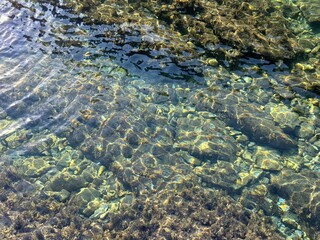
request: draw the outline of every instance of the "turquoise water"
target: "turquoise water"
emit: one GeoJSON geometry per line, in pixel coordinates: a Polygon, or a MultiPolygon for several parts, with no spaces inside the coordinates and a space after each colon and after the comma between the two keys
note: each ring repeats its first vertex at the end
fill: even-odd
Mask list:
{"type": "MultiPolygon", "coordinates": [[[[227,58],[221,59],[210,51],[211,47],[195,45],[195,53],[185,51],[178,54],[170,46],[170,41],[179,41],[170,32],[161,34],[148,25],[141,26],[129,22],[109,24],[105,22],[88,23],[86,14],[73,11],[60,3],[39,3],[31,1],[10,1],[0,0],[0,176],[0,236],[4,239],[313,239],[319,238],[319,170],[320,124],[319,120],[318,62],[304,56],[293,60],[271,60],[255,54],[244,55],[235,62],[227,58]],[[296,70],[307,68],[310,64],[304,76],[296,70]]],[[[317,39],[314,31],[301,20],[303,26],[317,39]]],[[[310,52],[317,53],[317,42],[311,44],[310,52]]],[[[222,50],[231,48],[223,45],[222,50]]]]}

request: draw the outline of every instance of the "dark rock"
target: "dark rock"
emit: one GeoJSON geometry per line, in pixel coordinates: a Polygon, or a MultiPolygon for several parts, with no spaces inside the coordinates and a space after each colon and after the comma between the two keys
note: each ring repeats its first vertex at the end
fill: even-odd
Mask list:
{"type": "Polygon", "coordinates": [[[282,171],[276,176],[272,177],[272,185],[280,196],[288,200],[288,202],[293,211],[310,224],[315,225],[320,224],[319,213],[320,215],[320,173],[315,171],[309,170],[304,170],[299,173],[289,170],[282,171]]]}

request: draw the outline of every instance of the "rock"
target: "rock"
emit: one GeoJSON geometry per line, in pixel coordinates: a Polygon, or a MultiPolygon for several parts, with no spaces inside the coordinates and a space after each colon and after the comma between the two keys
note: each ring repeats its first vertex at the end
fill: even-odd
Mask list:
{"type": "Polygon", "coordinates": [[[95,213],[96,210],[99,209],[102,203],[102,201],[101,200],[96,198],[89,202],[85,208],[81,210],[81,212],[84,216],[89,217],[94,213],[95,213]]]}
{"type": "Polygon", "coordinates": [[[98,208],[98,205],[101,203],[98,203],[101,195],[99,191],[93,188],[89,188],[85,187],[87,188],[83,188],[75,195],[74,196],[72,200],[73,204],[75,204],[79,206],[82,212],[86,212],[86,215],[89,216],[94,212],[94,210],[98,208]]]}
{"type": "Polygon", "coordinates": [[[53,166],[53,159],[49,157],[31,157],[16,161],[15,161],[14,165],[16,166],[20,174],[30,177],[34,177],[32,178],[38,177],[44,174],[50,170],[53,166]]]}
{"type": "MultiPolygon", "coordinates": [[[[244,54],[252,53],[261,55],[266,58],[273,59],[291,59],[302,50],[296,45],[297,40],[289,26],[288,22],[272,1],[256,1],[234,2],[226,2],[195,0],[191,2],[187,1],[173,0],[164,5],[161,0],[156,2],[149,0],[141,2],[137,1],[131,1],[128,5],[122,6],[111,4],[103,4],[91,1],[88,7],[88,2],[83,0],[66,1],[72,8],[81,13],[85,12],[89,22],[96,21],[103,22],[110,25],[113,24],[131,23],[144,35],[145,30],[142,26],[149,25],[153,26],[153,32],[148,35],[142,39],[140,48],[146,45],[158,49],[165,41],[168,48],[177,55],[184,52],[193,53],[195,56],[194,45],[200,46],[210,52],[210,56],[212,55],[217,58],[222,54],[228,59],[235,59],[244,54]],[[193,39],[192,43],[185,44],[189,39],[193,39]],[[145,9],[149,9],[146,17],[145,9]],[[163,26],[158,29],[156,25],[163,26]],[[166,31],[159,30],[163,27],[166,31]],[[146,23],[144,19],[149,19],[146,23]]],[[[133,32],[133,27],[127,26],[126,33],[133,32]]],[[[117,32],[110,33],[107,35],[121,35],[121,29],[117,32]]],[[[215,61],[209,58],[208,64],[215,65],[215,61]]]]}
{"type": "Polygon", "coordinates": [[[180,118],[177,120],[176,141],[174,148],[189,152],[189,154],[203,161],[208,160],[214,162],[218,160],[233,161],[236,159],[236,155],[238,150],[237,142],[229,134],[224,128],[225,127],[224,123],[218,120],[206,119],[202,117],[194,115],[190,115],[186,118],[180,118]]]}
{"type": "Polygon", "coordinates": [[[300,121],[299,116],[296,112],[294,112],[285,105],[283,104],[273,104],[270,108],[270,114],[273,118],[274,121],[279,124],[279,126],[283,129],[290,129],[288,130],[293,131],[300,125],[300,121]]]}
{"type": "Polygon", "coordinates": [[[102,219],[106,218],[106,217],[108,213],[109,207],[110,209],[110,204],[104,203],[102,203],[94,212],[90,217],[92,219],[102,219]]]}
{"type": "Polygon", "coordinates": [[[314,24],[319,24],[320,22],[320,4],[318,0],[299,0],[298,3],[298,5],[302,11],[304,16],[308,21],[309,23],[314,24]]]}
{"type": "Polygon", "coordinates": [[[0,229],[4,228],[5,227],[10,227],[13,223],[10,217],[7,213],[4,213],[0,215],[0,229]]]}
{"type": "Polygon", "coordinates": [[[288,204],[293,211],[302,218],[309,223],[313,225],[316,225],[320,223],[319,215],[320,213],[320,173],[315,171],[305,169],[298,173],[291,170],[282,170],[279,174],[272,177],[271,180],[272,185],[275,189],[277,194],[286,199],[288,204]]]}
{"type": "Polygon", "coordinates": [[[257,169],[258,168],[260,168],[266,170],[275,171],[279,171],[283,168],[284,162],[283,164],[283,160],[278,152],[272,149],[269,149],[258,145],[253,155],[253,159],[255,159],[257,169]]]}
{"type": "Polygon", "coordinates": [[[203,184],[207,187],[218,187],[226,190],[232,192],[236,191],[240,189],[247,184],[243,181],[239,181],[240,177],[238,175],[240,171],[238,168],[231,163],[226,162],[222,161],[218,161],[217,164],[212,167],[203,166],[195,167],[194,169],[194,173],[199,177],[200,177],[202,184],[203,184]]]}
{"type": "Polygon", "coordinates": [[[56,175],[46,183],[46,190],[57,191],[61,191],[64,189],[70,192],[78,190],[84,187],[88,184],[87,183],[84,178],[80,175],[72,175],[68,172],[62,172],[56,175]]]}
{"type": "Polygon", "coordinates": [[[251,189],[245,189],[241,197],[240,201],[242,205],[249,209],[262,209],[266,214],[271,215],[275,215],[277,212],[276,205],[273,200],[268,197],[267,192],[267,187],[264,185],[259,185],[251,189]]]}
{"type": "Polygon", "coordinates": [[[179,157],[180,156],[182,157],[184,161],[193,166],[197,166],[201,165],[201,161],[198,159],[192,156],[186,152],[184,151],[180,151],[179,153],[179,157]]]}
{"type": "Polygon", "coordinates": [[[120,235],[125,238],[129,238],[134,235],[137,239],[151,238],[158,239],[164,237],[170,239],[207,239],[211,238],[222,239],[278,239],[286,239],[273,228],[277,225],[265,217],[263,213],[258,215],[256,212],[247,210],[230,197],[216,190],[194,186],[190,186],[182,181],[180,184],[173,184],[170,188],[166,188],[150,196],[136,199],[131,207],[122,209],[118,212],[108,215],[112,237],[115,238],[120,235]],[[137,226],[143,226],[144,231],[136,230],[137,226]],[[127,226],[124,229],[123,225],[127,226]]]}
{"type": "Polygon", "coordinates": [[[253,140],[260,144],[264,145],[268,145],[274,148],[282,150],[287,150],[292,149],[297,147],[297,142],[283,132],[280,127],[276,126],[272,121],[257,117],[255,114],[245,113],[240,115],[238,119],[239,121],[239,128],[253,140]]]}
{"type": "Polygon", "coordinates": [[[3,108],[0,107],[0,118],[1,120],[6,118],[7,117],[7,113],[5,112],[3,108]]]}
{"type": "Polygon", "coordinates": [[[70,196],[70,192],[64,189],[60,190],[62,191],[45,191],[45,194],[48,196],[52,197],[60,202],[65,202],[70,196]]]}
{"type": "Polygon", "coordinates": [[[299,137],[305,139],[309,139],[313,136],[315,132],[315,128],[312,124],[307,122],[302,122],[304,123],[301,123],[298,134],[299,137]]]}
{"type": "Polygon", "coordinates": [[[228,125],[242,131],[245,134],[252,140],[262,145],[267,145],[280,150],[287,150],[296,148],[297,144],[295,140],[285,133],[284,133],[280,127],[276,125],[267,112],[262,110],[262,106],[253,103],[249,104],[241,94],[236,92],[231,94],[220,90],[219,93],[214,96],[200,92],[196,93],[191,100],[196,106],[196,110],[204,110],[211,111],[217,114],[221,120],[225,122],[228,125]]]}

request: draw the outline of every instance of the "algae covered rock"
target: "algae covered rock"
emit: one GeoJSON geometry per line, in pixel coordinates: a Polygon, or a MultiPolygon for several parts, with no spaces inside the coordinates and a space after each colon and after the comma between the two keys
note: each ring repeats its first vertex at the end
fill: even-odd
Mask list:
{"type": "Polygon", "coordinates": [[[297,147],[296,141],[283,131],[280,127],[276,125],[267,111],[263,110],[263,106],[254,103],[250,103],[240,94],[242,93],[221,91],[215,95],[208,93],[200,92],[193,95],[191,101],[195,104],[197,111],[202,110],[211,111],[219,115],[219,118],[225,122],[228,125],[240,130],[249,137],[249,139],[263,145],[267,145],[282,150],[286,150],[293,149],[297,147]]]}
{"type": "Polygon", "coordinates": [[[274,202],[274,200],[269,197],[268,194],[268,189],[267,185],[263,184],[259,185],[257,185],[251,188],[245,189],[242,194],[240,201],[244,206],[250,209],[254,208],[257,209],[263,209],[264,212],[268,215],[277,215],[277,206],[274,202]]]}
{"type": "Polygon", "coordinates": [[[77,214],[77,206],[68,202],[57,202],[55,196],[48,198],[42,195],[36,184],[29,183],[27,188],[25,182],[10,166],[6,166],[6,169],[1,168],[0,173],[0,184],[1,188],[0,193],[0,231],[0,237],[3,239],[61,239],[66,238],[68,239],[85,237],[92,240],[98,236],[102,238],[103,232],[99,223],[94,223],[88,219],[86,219],[77,214]],[[91,231],[85,230],[91,228],[91,231]]]}
{"type": "Polygon", "coordinates": [[[316,0],[300,0],[296,2],[303,13],[304,17],[308,20],[309,23],[314,24],[319,24],[320,22],[320,2],[316,0]]]}
{"type": "MultiPolygon", "coordinates": [[[[46,72],[27,69],[30,87],[19,83],[14,90],[8,90],[9,102],[23,99],[22,104],[11,108],[5,101],[5,96],[1,95],[3,109],[8,109],[8,117],[37,114],[40,108],[44,113],[35,121],[26,125],[27,130],[42,134],[42,138],[32,139],[31,147],[22,145],[20,153],[33,156],[21,160],[20,171],[42,182],[45,195],[69,205],[63,215],[53,202],[44,212],[64,217],[69,210],[77,217],[79,213],[96,220],[107,219],[104,223],[97,221],[85,228],[99,233],[106,231],[103,237],[118,238],[189,238],[191,234],[194,238],[241,239],[269,239],[278,237],[270,221],[264,222],[265,217],[243,209],[226,195],[212,189],[223,189],[238,196],[248,187],[265,176],[264,184],[249,193],[262,198],[263,210],[270,214],[273,207],[266,196],[269,176],[290,166],[297,171],[305,165],[289,161],[292,151],[299,147],[299,155],[306,147],[313,148],[311,155],[316,159],[317,149],[307,142],[303,143],[286,132],[300,127],[299,137],[311,138],[318,128],[301,122],[307,121],[299,115],[299,108],[286,108],[296,93],[281,92],[280,98],[276,100],[273,85],[276,80],[263,77],[255,78],[261,72],[250,70],[244,73],[253,76],[234,79],[235,72],[227,72],[224,77],[208,85],[193,80],[190,76],[198,71],[193,64],[198,61],[198,55],[209,56],[207,64],[215,68],[219,61],[233,61],[240,57],[256,55],[271,60],[293,59],[299,52],[296,41],[284,19],[270,1],[203,1],[199,0],[147,1],[93,1],[81,3],[75,10],[80,10],[96,23],[101,22],[106,23],[93,38],[101,43],[103,49],[95,45],[92,50],[87,41],[79,45],[87,50],[101,51],[103,56],[114,57],[126,67],[121,68],[86,54],[80,62],[75,61],[67,62],[46,72]],[[266,109],[265,104],[283,100],[287,104],[278,109],[275,103],[270,109],[266,109]],[[169,72],[174,73],[166,78],[169,82],[164,83],[157,78],[169,72]],[[245,155],[247,162],[242,161],[240,155],[243,149],[252,151],[245,155]],[[61,150],[67,145],[72,155],[61,150]],[[56,141],[52,138],[56,134],[64,140],[56,141]],[[53,78],[50,82],[42,84],[47,77],[53,78]],[[32,77],[34,71],[39,71],[38,76],[32,77]],[[288,154],[284,163],[282,154],[288,154]],[[133,74],[126,72],[133,68],[133,74]],[[34,86],[42,87],[33,91],[34,86]],[[25,100],[23,96],[33,96],[25,100]]],[[[20,134],[2,135],[6,140],[1,142],[13,148],[19,147],[30,135],[21,128],[20,134]]],[[[66,223],[60,225],[69,227],[70,232],[78,231],[68,225],[72,219],[66,217],[66,223]]],[[[289,196],[294,190],[278,184],[277,189],[285,189],[289,196]]],[[[71,26],[63,26],[65,33],[72,35],[71,26]]],[[[307,118],[314,107],[309,110],[300,109],[307,118]]],[[[0,129],[7,128],[6,120],[2,119],[0,129]]],[[[274,63],[263,60],[258,62],[269,66],[274,63]]],[[[80,237],[64,233],[63,238],[80,237]]],[[[83,230],[80,220],[75,228],[83,230]]],[[[50,61],[42,68],[51,69],[50,61]]],[[[91,30],[83,33],[86,40],[91,30]]],[[[4,190],[11,185],[5,181],[4,190]]],[[[71,49],[72,43],[66,43],[66,47],[71,49]]],[[[54,218],[52,226],[60,221],[54,218]]],[[[248,198],[250,203],[257,198],[248,198]]],[[[36,216],[43,216],[35,210],[36,216]]]]}
{"type": "Polygon", "coordinates": [[[225,129],[225,124],[217,119],[206,119],[200,116],[192,116],[191,114],[184,118],[179,118],[177,122],[176,139],[175,148],[187,151],[193,156],[203,161],[208,160],[214,162],[217,160],[234,161],[238,150],[237,142],[229,134],[225,129]]]}
{"type": "Polygon", "coordinates": [[[281,128],[290,130],[292,131],[300,125],[299,115],[295,112],[293,111],[283,104],[277,104],[270,106],[270,114],[273,118],[276,123],[278,123],[281,128]]]}
{"type": "Polygon", "coordinates": [[[1,120],[6,118],[7,116],[7,115],[6,111],[2,108],[0,108],[0,118],[1,120]]]}
{"type": "MultiPolygon", "coordinates": [[[[136,196],[130,206],[121,208],[118,204],[108,205],[102,202],[99,208],[89,204],[91,209],[95,209],[96,219],[86,218],[78,214],[79,205],[74,201],[58,202],[50,198],[45,198],[33,190],[33,195],[23,195],[15,188],[22,179],[9,169],[0,169],[0,194],[1,198],[0,211],[0,237],[14,239],[65,239],[81,238],[92,239],[124,239],[167,238],[171,237],[179,239],[194,238],[209,239],[207,238],[230,239],[238,238],[247,239],[285,239],[276,231],[276,226],[267,216],[244,209],[241,205],[225,194],[216,190],[202,188],[194,186],[189,182],[177,183],[155,194],[136,196]],[[100,218],[105,212],[109,212],[107,221],[100,218]]],[[[89,203],[102,196],[94,189],[90,187],[84,189],[77,195],[84,201],[89,203]]]]}
{"type": "Polygon", "coordinates": [[[238,175],[240,171],[240,169],[236,166],[231,163],[222,161],[218,161],[214,166],[209,167],[205,165],[206,166],[201,166],[197,167],[194,169],[194,173],[201,179],[201,181],[204,186],[213,187],[218,187],[226,190],[230,192],[236,191],[240,189],[244,186],[246,185],[246,183],[242,184],[237,180],[239,180],[239,176],[238,175]]]}
{"type": "Polygon", "coordinates": [[[95,189],[91,188],[83,188],[73,197],[72,202],[73,203],[80,207],[80,212],[84,214],[85,216],[89,216],[93,214],[94,211],[100,207],[101,203],[101,198],[100,200],[101,195],[99,191],[95,189]]]}
{"type": "Polygon", "coordinates": [[[46,186],[47,190],[56,191],[60,191],[64,189],[70,192],[74,191],[86,186],[88,184],[83,176],[79,175],[74,175],[68,172],[60,172],[62,173],[56,175],[51,179],[49,181],[46,186]]]}
{"type": "Polygon", "coordinates": [[[32,157],[28,158],[22,159],[20,161],[16,161],[15,164],[17,169],[20,174],[29,177],[34,177],[32,178],[38,177],[44,174],[48,171],[53,168],[53,159],[49,157],[32,157]]]}
{"type": "Polygon", "coordinates": [[[173,189],[165,189],[153,195],[136,199],[130,208],[121,210],[120,213],[110,215],[110,221],[107,228],[111,229],[110,237],[115,238],[121,235],[122,238],[145,239],[143,238],[192,239],[277,239],[284,239],[284,237],[275,230],[275,227],[268,218],[250,211],[246,210],[229,197],[218,191],[191,186],[187,185],[172,185],[173,189]]]}
{"type": "Polygon", "coordinates": [[[256,161],[256,167],[259,168],[266,170],[275,171],[279,171],[283,168],[284,162],[280,155],[276,150],[270,149],[260,146],[258,146],[255,151],[253,155],[253,159],[256,161]]]}
{"type": "MultiPolygon", "coordinates": [[[[217,56],[223,55],[227,59],[235,59],[242,55],[251,54],[258,54],[270,59],[292,59],[302,50],[298,47],[297,40],[286,19],[271,1],[206,1],[202,0],[184,1],[176,0],[167,2],[159,1],[130,1],[129,4],[116,4],[111,0],[102,2],[96,1],[76,0],[78,1],[66,1],[72,8],[79,12],[85,12],[88,16],[88,21],[92,21],[101,22],[109,24],[120,24],[127,23],[127,33],[133,30],[130,24],[134,23],[135,30],[141,32],[143,36],[147,29],[149,30],[149,36],[143,37],[140,43],[141,47],[149,46],[155,46],[157,49],[166,46],[177,53],[181,53],[187,51],[194,55],[196,54],[195,46],[199,45],[207,51],[217,56]],[[164,27],[167,31],[162,31],[164,27]]],[[[122,29],[116,34],[121,36],[122,29]]]]}
{"type": "Polygon", "coordinates": [[[307,222],[317,225],[319,224],[320,204],[320,173],[315,171],[309,170],[303,170],[298,173],[291,170],[282,171],[271,179],[273,186],[278,194],[287,200],[290,207],[297,214],[307,222]]]}

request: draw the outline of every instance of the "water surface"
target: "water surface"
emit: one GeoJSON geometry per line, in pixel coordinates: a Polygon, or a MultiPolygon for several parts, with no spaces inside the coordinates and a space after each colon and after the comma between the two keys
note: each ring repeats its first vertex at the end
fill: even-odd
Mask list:
{"type": "MultiPolygon", "coordinates": [[[[238,59],[236,64],[226,59],[219,59],[204,46],[196,46],[196,54],[187,51],[178,54],[169,47],[154,47],[163,42],[170,45],[170,34],[160,34],[151,26],[129,23],[88,23],[86,13],[77,13],[63,4],[39,3],[31,1],[2,1],[0,7],[0,139],[2,187],[0,228],[4,230],[0,235],[6,239],[42,238],[55,239],[150,239],[162,237],[166,239],[237,239],[257,239],[276,238],[316,239],[318,234],[319,147],[319,96],[317,91],[293,80],[295,61],[305,65],[305,58],[292,61],[278,61],[251,54],[238,59]],[[248,229],[257,229],[250,234],[248,229]],[[218,232],[219,227],[227,230],[218,232]],[[204,218],[210,215],[210,220],[204,218]]],[[[313,72],[318,71],[315,63],[313,72]]]]}

